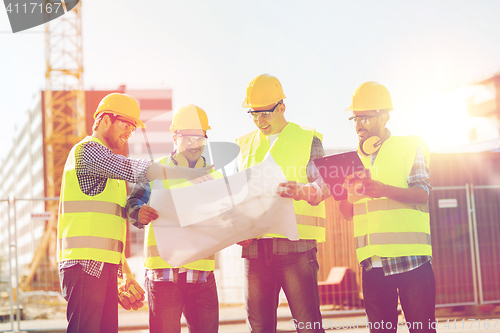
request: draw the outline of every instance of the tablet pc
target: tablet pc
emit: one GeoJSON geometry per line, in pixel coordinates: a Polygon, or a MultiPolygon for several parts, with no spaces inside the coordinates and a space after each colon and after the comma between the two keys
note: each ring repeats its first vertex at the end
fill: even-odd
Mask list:
{"type": "Polygon", "coordinates": [[[356,151],[342,153],[326,156],[322,158],[316,159],[313,161],[323,179],[328,186],[331,194],[336,201],[347,199],[348,191],[342,187],[346,177],[358,171],[364,171],[365,169],[356,151]]]}

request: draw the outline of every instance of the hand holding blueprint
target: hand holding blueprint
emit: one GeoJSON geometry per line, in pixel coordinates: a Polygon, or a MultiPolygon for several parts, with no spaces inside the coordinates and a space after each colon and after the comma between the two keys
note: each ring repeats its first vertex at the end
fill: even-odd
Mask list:
{"type": "Polygon", "coordinates": [[[191,262],[205,258],[237,242],[261,236],[267,233],[278,233],[292,240],[299,240],[298,233],[292,200],[279,197],[276,193],[279,183],[286,182],[286,178],[269,153],[265,160],[257,165],[226,178],[221,178],[192,186],[173,189],[164,189],[159,182],[155,182],[152,190],[150,204],[158,212],[159,218],[152,223],[160,257],[174,267],[181,266],[191,262]]]}

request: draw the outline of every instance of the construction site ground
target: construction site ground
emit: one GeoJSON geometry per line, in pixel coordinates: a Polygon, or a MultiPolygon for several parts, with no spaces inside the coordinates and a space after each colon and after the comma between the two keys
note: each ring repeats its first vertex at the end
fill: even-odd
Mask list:
{"type": "MultiPolygon", "coordinates": [[[[439,332],[500,333],[500,306],[492,306],[485,308],[477,308],[473,310],[462,307],[436,309],[438,323],[437,328],[439,332]]],[[[323,326],[326,332],[333,332],[339,330],[348,330],[356,332],[369,332],[365,315],[363,310],[350,311],[334,310],[328,306],[322,306],[323,326]]],[[[50,319],[21,320],[20,330],[18,330],[17,321],[14,321],[14,331],[18,331],[45,333],[56,333],[65,332],[66,324],[65,313],[60,311],[54,312],[50,319]]],[[[243,333],[249,331],[245,320],[246,314],[244,305],[236,306],[220,306],[220,323],[219,332],[226,333],[243,333]]],[[[148,312],[146,307],[136,311],[127,311],[120,308],[119,313],[119,332],[140,333],[148,333],[148,312]]],[[[278,308],[278,332],[296,332],[288,306],[284,305],[278,308]]],[[[11,322],[2,322],[0,326],[0,332],[12,332],[11,322]]],[[[398,327],[398,332],[408,332],[401,314],[398,327]]],[[[183,324],[182,333],[188,333],[187,327],[183,324]]]]}

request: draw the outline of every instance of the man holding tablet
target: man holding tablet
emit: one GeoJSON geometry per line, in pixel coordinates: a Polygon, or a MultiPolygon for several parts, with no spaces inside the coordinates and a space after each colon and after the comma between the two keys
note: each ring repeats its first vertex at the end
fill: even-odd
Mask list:
{"type": "Polygon", "coordinates": [[[347,177],[343,187],[350,189],[348,199],[341,201],[340,208],[343,215],[347,220],[353,220],[356,251],[358,260],[363,268],[363,290],[365,307],[372,332],[396,332],[398,320],[398,295],[407,321],[410,325],[410,332],[436,332],[432,324],[435,320],[435,282],[431,264],[432,254],[429,219],[428,200],[430,190],[429,153],[427,145],[419,136],[393,137],[385,125],[390,118],[389,112],[393,110],[390,94],[384,86],[376,82],[365,82],[354,91],[350,107],[345,111],[350,111],[354,114],[349,118],[355,128],[359,138],[358,153],[364,166],[370,173],[359,171],[347,177]]]}

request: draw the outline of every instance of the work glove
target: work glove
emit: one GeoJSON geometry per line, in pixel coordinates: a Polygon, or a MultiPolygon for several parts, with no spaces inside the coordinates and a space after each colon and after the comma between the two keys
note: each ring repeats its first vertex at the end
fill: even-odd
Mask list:
{"type": "Polygon", "coordinates": [[[145,299],[145,295],[144,297],[145,291],[137,284],[135,285],[130,283],[127,289],[125,285],[120,286],[118,292],[119,303],[126,311],[131,309],[136,310],[144,306],[143,302],[145,299]]]}

